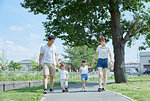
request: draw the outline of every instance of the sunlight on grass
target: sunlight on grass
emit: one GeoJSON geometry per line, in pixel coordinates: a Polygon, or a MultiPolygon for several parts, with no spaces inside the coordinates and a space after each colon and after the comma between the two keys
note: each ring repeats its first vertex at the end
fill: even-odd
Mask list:
{"type": "Polygon", "coordinates": [[[118,84],[114,83],[110,84],[107,85],[107,89],[113,91],[118,92],[122,94],[132,98],[138,101],[150,101],[150,77],[148,76],[144,76],[142,77],[128,77],[128,79],[132,79],[127,83],[122,83],[118,84]]]}

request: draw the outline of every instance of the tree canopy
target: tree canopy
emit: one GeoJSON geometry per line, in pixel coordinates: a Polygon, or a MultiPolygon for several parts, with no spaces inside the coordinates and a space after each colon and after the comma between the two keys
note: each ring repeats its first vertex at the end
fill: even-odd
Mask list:
{"type": "Polygon", "coordinates": [[[150,9],[146,9],[144,4],[146,3],[144,2],[149,2],[149,0],[23,0],[25,1],[24,2],[20,4],[25,8],[29,8],[29,12],[33,12],[34,14],[38,14],[40,13],[44,15],[47,15],[47,21],[43,23],[45,28],[46,34],[45,36],[52,34],[56,35],[57,37],[62,39],[65,40],[65,45],[73,46],[77,46],[88,45],[88,46],[96,48],[96,45],[98,45],[97,39],[98,39],[100,35],[104,35],[107,39],[108,40],[112,38],[111,31],[111,18],[110,11],[119,8],[119,9],[121,13],[121,30],[124,35],[128,33],[130,35],[126,35],[124,42],[128,42],[130,47],[132,45],[131,44],[134,39],[138,39],[140,35],[144,35],[145,37],[145,42],[143,42],[143,46],[139,49],[144,49],[150,46],[150,44],[148,40],[150,39],[150,27],[149,29],[150,23],[150,9]],[[132,16],[133,20],[130,20],[126,19],[125,13],[123,13],[127,11],[132,13],[131,18],[132,16]],[[131,28],[135,21],[139,21],[136,25],[136,30],[132,31],[131,32],[132,28],[131,28]]]}

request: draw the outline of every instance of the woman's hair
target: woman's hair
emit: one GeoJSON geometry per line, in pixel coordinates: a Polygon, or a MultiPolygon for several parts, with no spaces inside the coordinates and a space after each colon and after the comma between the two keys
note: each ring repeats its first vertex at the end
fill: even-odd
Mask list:
{"type": "Polygon", "coordinates": [[[99,42],[104,41],[105,41],[105,37],[103,36],[102,35],[99,39],[99,42]]]}

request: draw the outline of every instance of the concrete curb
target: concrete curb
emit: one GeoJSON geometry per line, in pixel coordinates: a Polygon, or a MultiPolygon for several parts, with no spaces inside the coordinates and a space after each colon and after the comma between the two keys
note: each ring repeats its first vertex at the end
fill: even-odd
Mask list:
{"type": "Polygon", "coordinates": [[[131,101],[137,101],[133,99],[122,94],[117,92],[112,92],[114,91],[106,90],[108,91],[115,94],[123,97],[131,101]]]}

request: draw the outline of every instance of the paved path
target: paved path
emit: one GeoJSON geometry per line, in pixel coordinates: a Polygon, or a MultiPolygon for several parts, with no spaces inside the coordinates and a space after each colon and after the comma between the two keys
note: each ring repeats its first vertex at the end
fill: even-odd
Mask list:
{"type": "Polygon", "coordinates": [[[42,97],[41,101],[133,101],[133,100],[125,96],[123,96],[119,94],[113,92],[107,91],[101,92],[97,92],[98,84],[99,83],[90,82],[89,84],[88,82],[86,88],[87,92],[81,92],[81,90],[82,84],[78,83],[79,84],[70,84],[69,87],[69,92],[65,93],[63,93],[62,94],[61,89],[60,87],[56,87],[54,88],[54,92],[52,93],[45,94],[43,98],[42,97]]]}

